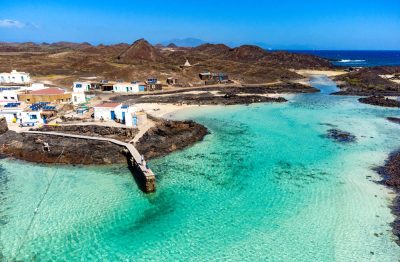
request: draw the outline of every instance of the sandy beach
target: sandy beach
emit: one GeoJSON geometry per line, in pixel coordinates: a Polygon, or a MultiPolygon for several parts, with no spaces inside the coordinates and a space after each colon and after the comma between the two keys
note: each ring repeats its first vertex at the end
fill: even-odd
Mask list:
{"type": "Polygon", "coordinates": [[[313,75],[325,75],[329,77],[333,77],[345,74],[348,73],[343,70],[310,70],[304,69],[306,70],[294,70],[294,72],[295,72],[306,77],[309,77],[313,75]]]}

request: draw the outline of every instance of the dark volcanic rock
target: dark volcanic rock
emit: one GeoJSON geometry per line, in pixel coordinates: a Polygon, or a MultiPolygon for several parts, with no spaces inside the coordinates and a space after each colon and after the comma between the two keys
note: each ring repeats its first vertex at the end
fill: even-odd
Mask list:
{"type": "Polygon", "coordinates": [[[100,164],[107,164],[126,163],[127,161],[124,152],[124,148],[113,144],[109,142],[70,138],[47,135],[25,134],[20,134],[13,131],[10,131],[0,136],[1,152],[2,154],[31,162],[54,164],[52,163],[71,164],[81,164],[85,165],[100,164]],[[49,145],[50,151],[45,150],[44,145],[46,143],[49,145]]]}
{"type": "Polygon", "coordinates": [[[281,97],[277,98],[268,97],[256,95],[252,95],[240,96],[233,93],[227,93],[223,95],[216,96],[211,93],[205,93],[196,95],[190,94],[185,94],[165,96],[154,96],[138,97],[133,101],[136,103],[163,103],[197,105],[226,105],[249,104],[255,103],[278,102],[287,102],[287,100],[281,97]]]}
{"type": "Polygon", "coordinates": [[[395,74],[400,72],[400,67],[374,67],[370,68],[363,68],[358,71],[353,72],[343,75],[338,76],[334,79],[340,81],[339,86],[342,90],[333,94],[337,95],[354,95],[363,96],[374,95],[395,96],[400,94],[400,84],[394,82],[387,79],[381,77],[381,75],[395,74]]]}
{"type": "Polygon", "coordinates": [[[0,135],[6,133],[8,130],[8,126],[7,122],[5,118],[0,118],[0,135]]]}
{"type": "Polygon", "coordinates": [[[221,86],[186,88],[182,88],[178,90],[164,91],[162,93],[125,95],[121,96],[112,97],[111,100],[130,104],[141,103],[170,103],[202,105],[226,105],[245,104],[271,102],[286,102],[287,100],[281,97],[276,98],[263,96],[267,94],[290,93],[312,93],[319,92],[319,90],[309,86],[295,83],[278,83],[280,84],[268,85],[221,86]],[[188,93],[193,91],[198,92],[198,94],[188,93]],[[214,94],[210,92],[215,92],[219,95],[214,94]]]}
{"type": "MultiPolygon", "coordinates": [[[[20,134],[13,131],[9,131],[0,136],[0,154],[31,162],[51,164],[57,163],[66,164],[98,165],[107,164],[118,164],[127,163],[125,152],[125,148],[109,142],[71,138],[41,134],[20,134]],[[50,151],[46,150],[45,144],[49,145],[50,151]]],[[[182,149],[193,144],[202,139],[207,133],[207,129],[203,126],[192,121],[180,122],[182,121],[169,121],[156,119],[156,126],[152,128],[141,138],[136,146],[140,153],[144,154],[147,159],[165,155],[174,151],[182,149]]],[[[93,133],[93,126],[68,126],[68,128],[63,130],[50,128],[45,128],[40,131],[60,131],[77,134],[81,131],[84,132],[86,127],[93,133]]],[[[119,136],[114,133],[111,137],[124,141],[127,137],[122,128],[119,136]]],[[[108,132],[112,129],[104,129],[103,132],[108,132]]],[[[92,133],[97,137],[99,134],[92,133]]],[[[83,135],[88,135],[88,133],[83,133],[83,135]]]]}
{"type": "Polygon", "coordinates": [[[326,136],[331,139],[332,139],[337,142],[346,143],[355,142],[357,137],[348,132],[336,129],[329,129],[326,136]]]}
{"type": "Polygon", "coordinates": [[[374,105],[378,106],[387,107],[400,107],[400,101],[399,101],[392,99],[385,98],[384,96],[369,96],[371,97],[361,98],[360,97],[359,102],[366,104],[374,105]]]}
{"type": "Polygon", "coordinates": [[[208,134],[208,130],[203,126],[192,121],[187,121],[183,122],[177,121],[171,121],[158,119],[156,122],[156,126],[152,128],[140,139],[136,145],[136,147],[140,153],[144,154],[146,159],[149,159],[166,155],[177,150],[180,150],[201,140],[208,134]]]}
{"type": "Polygon", "coordinates": [[[378,169],[378,173],[383,177],[383,183],[396,191],[398,195],[393,201],[392,212],[396,217],[395,221],[392,224],[393,233],[398,237],[397,241],[396,241],[399,246],[400,244],[400,151],[397,151],[389,156],[389,158],[386,162],[384,166],[378,169]]]}
{"type": "Polygon", "coordinates": [[[94,125],[60,125],[56,126],[50,125],[46,125],[42,127],[35,129],[30,129],[33,131],[59,132],[71,134],[75,134],[87,136],[97,136],[102,137],[113,138],[124,142],[128,142],[132,140],[139,131],[136,129],[121,127],[104,126],[94,125]]]}
{"type": "Polygon", "coordinates": [[[400,118],[392,117],[387,117],[387,121],[388,120],[395,123],[400,124],[400,118]]]}

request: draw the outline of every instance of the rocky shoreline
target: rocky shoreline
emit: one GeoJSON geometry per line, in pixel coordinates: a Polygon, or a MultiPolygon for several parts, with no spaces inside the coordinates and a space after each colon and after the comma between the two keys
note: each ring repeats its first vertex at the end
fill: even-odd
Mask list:
{"type": "Polygon", "coordinates": [[[123,127],[103,126],[96,125],[90,124],[92,125],[80,125],[46,125],[40,128],[30,129],[33,131],[55,132],[59,132],[71,134],[89,136],[110,138],[119,140],[123,142],[128,142],[132,140],[138,132],[138,129],[135,129],[123,127]]]}
{"type": "Polygon", "coordinates": [[[286,98],[280,97],[277,98],[264,96],[254,95],[237,95],[233,93],[228,93],[222,96],[216,96],[208,91],[207,93],[197,94],[185,94],[165,96],[156,96],[140,97],[124,101],[131,104],[148,103],[178,104],[195,105],[246,105],[256,103],[272,103],[270,102],[280,103],[287,102],[286,98]]]}
{"type": "MultiPolygon", "coordinates": [[[[13,131],[5,131],[0,137],[0,154],[6,157],[10,157],[30,162],[49,164],[95,165],[120,164],[127,163],[126,153],[123,147],[104,141],[89,140],[38,134],[17,133],[13,131]]],[[[175,121],[159,119],[154,127],[149,130],[136,145],[138,151],[149,159],[166,155],[170,153],[187,147],[203,139],[208,134],[208,130],[203,126],[192,121],[175,121]]],[[[66,129],[71,129],[73,133],[81,129],[88,129],[87,126],[77,128],[69,126],[66,129]]],[[[47,131],[65,131],[58,128],[46,127],[47,131]]],[[[127,137],[120,135],[118,140],[125,141],[127,137]]],[[[118,130],[119,134],[124,134],[124,131],[118,130]]],[[[112,134],[113,138],[118,135],[112,134]]]]}
{"type": "Polygon", "coordinates": [[[395,221],[391,224],[393,233],[397,237],[396,242],[400,247],[400,151],[396,151],[390,155],[383,167],[378,168],[378,173],[383,177],[382,183],[395,191],[397,195],[393,200],[391,208],[392,212],[395,216],[395,221]]]}
{"type": "Polygon", "coordinates": [[[185,88],[177,90],[167,91],[151,94],[140,94],[117,96],[110,99],[117,102],[122,102],[131,104],[140,103],[165,103],[176,104],[199,105],[236,105],[241,104],[264,103],[274,102],[278,103],[287,102],[286,98],[280,97],[270,97],[265,95],[271,94],[292,93],[312,93],[319,92],[319,90],[315,88],[301,84],[295,83],[280,83],[282,84],[266,85],[253,85],[231,86],[217,86],[207,87],[185,88]]]}
{"type": "Polygon", "coordinates": [[[400,101],[399,101],[392,99],[387,98],[383,96],[368,96],[370,97],[361,98],[360,97],[359,102],[366,104],[384,107],[399,107],[400,109],[400,101]]]}
{"type": "Polygon", "coordinates": [[[341,90],[333,94],[338,95],[344,95],[367,96],[375,95],[386,96],[400,96],[400,84],[392,81],[388,79],[382,77],[382,75],[392,75],[400,72],[400,67],[385,66],[387,67],[368,67],[357,70],[343,75],[337,76],[334,80],[338,81],[338,85],[341,90]]]}

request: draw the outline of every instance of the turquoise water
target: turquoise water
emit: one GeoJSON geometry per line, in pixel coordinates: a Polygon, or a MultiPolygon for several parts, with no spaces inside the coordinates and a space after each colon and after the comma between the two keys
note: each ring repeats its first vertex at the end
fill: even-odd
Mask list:
{"type": "Polygon", "coordinates": [[[57,167],[40,166],[9,160],[0,160],[0,260],[9,261],[16,259],[28,261],[210,261],[399,261],[400,249],[394,242],[389,223],[394,220],[388,207],[393,193],[372,181],[380,178],[370,169],[383,163],[388,153],[400,147],[399,126],[387,121],[383,117],[399,115],[400,110],[379,108],[358,103],[356,97],[334,97],[327,94],[335,90],[334,84],[321,76],[313,80],[314,85],[322,89],[322,94],[289,96],[290,102],[285,104],[262,104],[247,106],[215,107],[202,107],[179,113],[175,117],[179,119],[193,119],[207,126],[211,133],[204,141],[185,150],[151,162],[151,167],[157,175],[157,194],[147,196],[139,191],[127,169],[123,165],[105,168],[57,167]],[[333,126],[357,135],[357,142],[353,144],[338,144],[323,136],[333,126]],[[35,216],[35,209],[44,195],[35,216]],[[44,196],[49,181],[51,185],[44,196]]]}

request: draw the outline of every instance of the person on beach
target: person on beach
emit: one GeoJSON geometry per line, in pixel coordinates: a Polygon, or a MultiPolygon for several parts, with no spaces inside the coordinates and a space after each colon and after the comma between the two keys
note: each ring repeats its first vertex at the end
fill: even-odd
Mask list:
{"type": "Polygon", "coordinates": [[[141,158],[141,165],[144,165],[144,155],[142,153],[141,158]]]}

